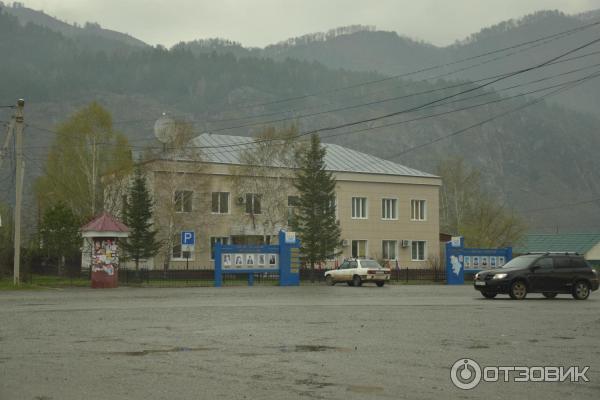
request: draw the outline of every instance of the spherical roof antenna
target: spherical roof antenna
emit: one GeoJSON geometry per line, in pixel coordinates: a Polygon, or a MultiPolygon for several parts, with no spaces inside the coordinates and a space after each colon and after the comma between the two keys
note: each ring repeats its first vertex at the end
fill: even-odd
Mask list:
{"type": "Polygon", "coordinates": [[[155,122],[154,127],[154,132],[155,136],[158,140],[164,144],[168,143],[174,140],[176,132],[175,125],[175,120],[169,116],[166,113],[162,113],[162,116],[155,122]]]}

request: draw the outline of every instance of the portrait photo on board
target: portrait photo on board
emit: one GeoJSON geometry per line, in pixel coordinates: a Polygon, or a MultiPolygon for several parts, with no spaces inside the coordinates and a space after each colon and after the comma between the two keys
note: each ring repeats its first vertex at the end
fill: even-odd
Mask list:
{"type": "Polygon", "coordinates": [[[273,266],[277,265],[277,255],[275,254],[269,254],[269,266],[273,266]]]}
{"type": "Polygon", "coordinates": [[[243,255],[239,254],[236,254],[235,257],[235,264],[238,268],[242,266],[243,266],[243,255]]]}

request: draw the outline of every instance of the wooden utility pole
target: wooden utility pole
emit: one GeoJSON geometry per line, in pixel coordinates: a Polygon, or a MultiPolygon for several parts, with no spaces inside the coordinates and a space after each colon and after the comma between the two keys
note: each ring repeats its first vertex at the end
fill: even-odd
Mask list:
{"type": "Polygon", "coordinates": [[[16,153],[16,193],[15,214],[14,255],[14,285],[16,286],[20,284],[20,258],[21,236],[21,213],[24,169],[23,152],[22,139],[24,127],[24,116],[23,111],[25,103],[23,99],[19,99],[17,103],[15,122],[16,133],[15,137],[16,153]]]}
{"type": "Polygon", "coordinates": [[[96,173],[97,175],[96,168],[96,137],[95,132],[92,139],[92,185],[91,189],[92,195],[92,200],[91,204],[92,216],[95,216],[96,212],[95,208],[96,204],[95,205],[96,199],[96,173]]]}

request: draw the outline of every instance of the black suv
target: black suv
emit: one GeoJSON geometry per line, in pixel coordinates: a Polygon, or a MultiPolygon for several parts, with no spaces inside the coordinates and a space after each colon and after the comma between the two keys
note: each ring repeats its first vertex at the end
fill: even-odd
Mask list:
{"type": "Polygon", "coordinates": [[[587,299],[591,291],[597,290],[599,286],[598,274],[581,255],[574,253],[531,253],[513,259],[501,268],[477,273],[474,277],[474,288],[480,291],[485,298],[493,298],[498,294],[509,294],[512,299],[524,299],[528,293],[541,293],[547,298],[554,298],[558,293],[571,294],[575,299],[582,300],[587,299]]]}

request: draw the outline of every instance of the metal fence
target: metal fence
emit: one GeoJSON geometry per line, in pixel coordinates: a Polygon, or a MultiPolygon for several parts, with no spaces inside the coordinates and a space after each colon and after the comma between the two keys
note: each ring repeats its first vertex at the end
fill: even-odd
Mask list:
{"type": "MultiPolygon", "coordinates": [[[[446,279],[446,271],[443,269],[423,269],[395,268],[391,270],[390,283],[445,283],[446,279]]],[[[325,282],[325,272],[330,271],[327,269],[315,269],[313,278],[315,282],[325,282]]],[[[300,278],[301,282],[311,282],[311,270],[307,268],[300,269],[300,278]]]]}
{"type": "MultiPolygon", "coordinates": [[[[166,270],[151,270],[143,268],[138,270],[130,269],[119,269],[119,284],[125,286],[133,286],[138,285],[160,287],[177,287],[181,286],[210,287],[214,286],[214,270],[210,268],[178,269],[166,270]]],[[[276,272],[272,273],[258,273],[254,274],[253,285],[277,285],[279,281],[279,274],[276,272]]],[[[246,274],[241,274],[223,273],[223,286],[243,286],[248,284],[248,278],[246,274]]]]}
{"type": "MultiPolygon", "coordinates": [[[[214,287],[214,270],[209,267],[196,266],[185,269],[150,269],[142,267],[137,270],[129,268],[119,268],[119,286],[168,287],[214,287]]],[[[89,287],[91,278],[89,270],[69,270],[60,276],[54,272],[37,274],[27,272],[22,275],[22,282],[34,285],[53,287],[89,287]]],[[[410,284],[445,283],[446,277],[445,270],[435,269],[415,269],[402,268],[391,270],[391,284],[410,284]]],[[[313,274],[309,268],[300,268],[300,284],[324,284],[325,280],[324,275],[327,269],[315,269],[313,274]]],[[[279,281],[279,275],[276,271],[272,273],[254,273],[253,285],[276,286],[279,281]]],[[[248,286],[247,274],[233,274],[223,273],[223,286],[248,286]]],[[[12,279],[6,275],[2,280],[12,279]]],[[[469,280],[469,276],[465,276],[465,280],[469,280]]]]}

